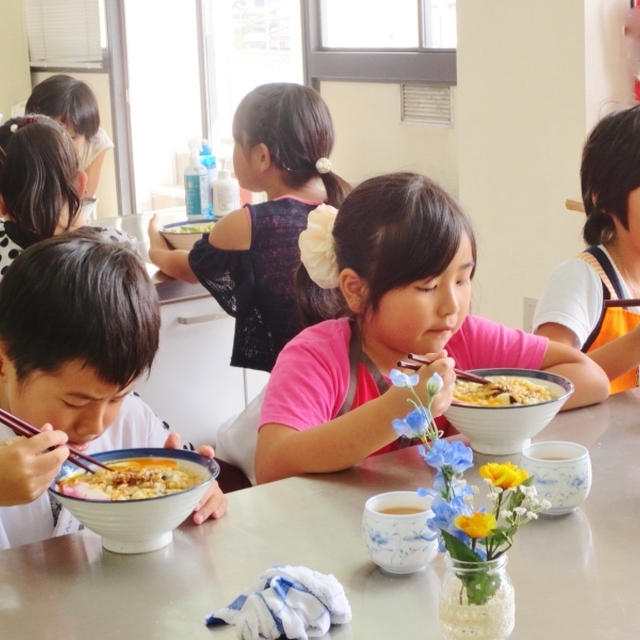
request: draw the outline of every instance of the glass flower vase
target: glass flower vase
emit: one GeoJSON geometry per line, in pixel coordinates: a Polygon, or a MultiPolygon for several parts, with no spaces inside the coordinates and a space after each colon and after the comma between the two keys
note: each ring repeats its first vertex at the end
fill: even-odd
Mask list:
{"type": "Polygon", "coordinates": [[[482,562],[461,561],[451,558],[448,554],[445,556],[446,570],[441,586],[438,610],[440,628],[443,635],[447,640],[501,640],[509,637],[513,630],[515,621],[515,599],[513,585],[506,570],[507,558],[505,554],[493,560],[482,562]]]}

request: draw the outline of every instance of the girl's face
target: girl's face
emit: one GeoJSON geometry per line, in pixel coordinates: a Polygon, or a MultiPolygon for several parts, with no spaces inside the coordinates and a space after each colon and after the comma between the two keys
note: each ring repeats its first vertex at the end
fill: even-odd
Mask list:
{"type": "Polygon", "coordinates": [[[262,187],[255,180],[259,175],[256,165],[256,147],[251,148],[237,141],[234,143],[233,156],[233,164],[234,172],[240,186],[251,191],[261,191],[262,187]]]}
{"type": "Polygon", "coordinates": [[[70,445],[80,450],[86,449],[91,441],[100,436],[116,419],[124,398],[132,389],[133,383],[123,389],[99,378],[92,367],[84,365],[81,361],[71,361],[63,364],[56,373],[48,373],[41,370],[34,371],[19,382],[13,363],[4,355],[1,362],[0,383],[0,392],[7,410],[38,427],[49,421],[54,428],[67,432],[70,445]]]}
{"type": "Polygon", "coordinates": [[[86,141],[86,137],[82,134],[76,131],[73,126],[63,122],[59,120],[57,120],[66,130],[69,134],[78,153],[82,151],[86,141]]]}
{"type": "Polygon", "coordinates": [[[383,295],[376,311],[370,311],[365,314],[362,331],[369,356],[377,352],[381,359],[391,360],[400,358],[411,352],[420,354],[435,353],[441,351],[455,332],[459,329],[469,310],[471,295],[471,276],[474,264],[471,243],[468,237],[464,235],[456,254],[445,270],[437,276],[392,289],[383,295]]]}

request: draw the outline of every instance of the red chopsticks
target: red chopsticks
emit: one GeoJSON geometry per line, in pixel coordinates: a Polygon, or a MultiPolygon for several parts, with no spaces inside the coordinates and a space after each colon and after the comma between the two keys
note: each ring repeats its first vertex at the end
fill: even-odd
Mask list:
{"type": "MultiPolygon", "coordinates": [[[[432,363],[424,358],[409,353],[407,357],[420,365],[413,364],[403,361],[398,361],[397,366],[413,370],[418,370],[423,365],[428,365],[432,363]]],[[[482,384],[493,384],[493,381],[483,377],[458,369],[453,369],[458,378],[482,384]]]]}
{"type": "MultiPolygon", "coordinates": [[[[16,434],[28,437],[41,433],[41,431],[27,422],[20,419],[9,412],[0,408],[0,421],[13,430],[16,434]]],[[[69,461],[81,468],[91,473],[95,473],[93,469],[81,462],[78,458],[83,459],[97,466],[107,469],[110,469],[98,460],[69,447],[70,450],[69,461]]]]}

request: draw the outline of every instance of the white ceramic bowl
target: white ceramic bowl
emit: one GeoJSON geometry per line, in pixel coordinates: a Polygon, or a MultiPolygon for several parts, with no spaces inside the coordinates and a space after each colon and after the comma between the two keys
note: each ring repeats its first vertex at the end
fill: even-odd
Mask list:
{"type": "Polygon", "coordinates": [[[196,241],[202,238],[204,233],[210,231],[214,221],[210,220],[203,220],[199,221],[195,220],[193,221],[184,221],[168,224],[163,226],[160,231],[162,235],[173,248],[177,249],[190,250],[196,241]]]}
{"type": "Polygon", "coordinates": [[[181,449],[143,448],[117,450],[94,454],[93,457],[104,463],[111,461],[145,457],[177,460],[180,465],[201,475],[202,481],[190,489],[155,498],[120,501],[93,500],[65,495],[56,489],[56,483],[61,478],[78,472],[78,468],[69,462],[65,463],[49,489],[59,502],[89,529],[102,536],[103,546],[108,550],[119,553],[143,553],[164,547],[172,541],[172,531],[186,519],[219,473],[220,469],[217,462],[195,452],[181,449]]]}
{"type": "Polygon", "coordinates": [[[519,369],[493,368],[473,370],[469,372],[483,377],[502,376],[515,376],[529,379],[535,383],[549,388],[557,397],[548,401],[527,405],[514,405],[489,407],[453,402],[444,414],[451,424],[460,432],[469,438],[472,449],[480,453],[503,455],[519,453],[530,443],[530,439],[539,432],[552,420],[573,390],[573,383],[563,376],[543,371],[519,369]]]}

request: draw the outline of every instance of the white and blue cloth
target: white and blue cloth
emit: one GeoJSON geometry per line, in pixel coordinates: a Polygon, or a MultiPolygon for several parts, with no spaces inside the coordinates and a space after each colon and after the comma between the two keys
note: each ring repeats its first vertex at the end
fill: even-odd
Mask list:
{"type": "Polygon", "coordinates": [[[206,621],[207,626],[230,624],[236,625],[238,638],[242,640],[274,640],[283,636],[290,639],[305,640],[325,635],[332,624],[342,624],[350,622],[352,617],[351,609],[342,585],[333,575],[323,574],[303,566],[275,566],[262,573],[254,585],[234,599],[230,604],[215,611],[206,621]]]}

